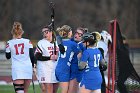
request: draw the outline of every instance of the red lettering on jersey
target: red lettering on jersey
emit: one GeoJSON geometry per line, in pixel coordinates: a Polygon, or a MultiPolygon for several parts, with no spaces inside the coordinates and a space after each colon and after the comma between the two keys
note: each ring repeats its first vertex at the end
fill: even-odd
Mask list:
{"type": "Polygon", "coordinates": [[[10,47],[9,46],[9,43],[7,43],[6,48],[10,47]]]}
{"type": "Polygon", "coordinates": [[[48,50],[52,50],[52,47],[48,47],[48,50]]]}
{"type": "Polygon", "coordinates": [[[14,46],[16,51],[16,55],[19,55],[19,49],[18,51],[19,47],[21,47],[20,54],[24,54],[24,43],[20,43],[22,44],[15,44],[14,46]]]}
{"type": "MultiPolygon", "coordinates": [[[[54,50],[54,47],[48,47],[48,50],[54,50]]],[[[57,52],[59,49],[57,46],[56,48],[57,52]]]]}

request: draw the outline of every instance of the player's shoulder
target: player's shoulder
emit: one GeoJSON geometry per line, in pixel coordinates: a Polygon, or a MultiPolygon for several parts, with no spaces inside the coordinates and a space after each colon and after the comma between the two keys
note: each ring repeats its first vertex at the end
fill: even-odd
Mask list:
{"type": "Polygon", "coordinates": [[[101,52],[98,47],[95,47],[94,49],[95,53],[101,53],[101,52]]]}
{"type": "Polygon", "coordinates": [[[38,44],[40,44],[44,42],[44,39],[42,39],[38,41],[38,44]]]}
{"type": "Polygon", "coordinates": [[[39,46],[41,44],[46,44],[51,43],[49,41],[45,39],[42,39],[38,41],[39,46]]]}
{"type": "Polygon", "coordinates": [[[87,56],[91,54],[91,51],[89,49],[85,49],[87,50],[84,50],[82,54],[86,55],[87,56]]]}
{"type": "Polygon", "coordinates": [[[71,41],[71,39],[69,42],[74,45],[78,45],[79,44],[74,41],[71,41]]]}
{"type": "Polygon", "coordinates": [[[26,41],[30,41],[30,39],[25,38],[21,38],[21,39],[26,41]]]}
{"type": "Polygon", "coordinates": [[[14,40],[12,39],[11,39],[6,42],[9,43],[10,43],[14,40]]]}
{"type": "Polygon", "coordinates": [[[17,39],[11,39],[6,42],[10,44],[11,42],[11,44],[17,41],[15,40],[17,39]]]}

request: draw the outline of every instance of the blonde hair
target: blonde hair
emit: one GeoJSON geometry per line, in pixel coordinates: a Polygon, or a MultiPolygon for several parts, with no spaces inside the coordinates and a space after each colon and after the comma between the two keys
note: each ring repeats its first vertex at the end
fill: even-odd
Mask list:
{"type": "Polygon", "coordinates": [[[95,34],[95,38],[96,42],[100,41],[101,39],[101,34],[99,32],[95,31],[96,32],[92,32],[90,33],[94,36],[95,34]]]}
{"type": "Polygon", "coordinates": [[[63,27],[58,27],[56,31],[57,31],[62,38],[68,38],[68,34],[71,30],[72,31],[70,26],[66,25],[61,26],[63,27]]]}
{"type": "Polygon", "coordinates": [[[12,31],[11,30],[12,35],[17,36],[22,35],[24,32],[22,28],[22,24],[19,22],[14,22],[13,26],[12,31]]]}

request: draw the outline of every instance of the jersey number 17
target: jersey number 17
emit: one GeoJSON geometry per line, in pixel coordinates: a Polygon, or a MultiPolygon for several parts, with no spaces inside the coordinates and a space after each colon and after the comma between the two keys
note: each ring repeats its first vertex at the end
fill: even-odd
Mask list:
{"type": "Polygon", "coordinates": [[[15,44],[14,47],[16,51],[16,55],[23,54],[24,54],[24,50],[23,52],[24,48],[24,43],[19,43],[21,44],[15,44]]]}

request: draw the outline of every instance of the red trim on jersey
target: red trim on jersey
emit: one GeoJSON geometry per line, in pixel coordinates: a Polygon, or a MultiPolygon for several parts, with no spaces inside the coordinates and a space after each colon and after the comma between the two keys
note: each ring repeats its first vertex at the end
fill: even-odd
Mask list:
{"type": "Polygon", "coordinates": [[[37,49],[36,47],[36,52],[42,53],[41,52],[38,48],[37,49]]]}
{"type": "Polygon", "coordinates": [[[6,48],[10,47],[9,46],[9,43],[7,43],[6,48]]]}

